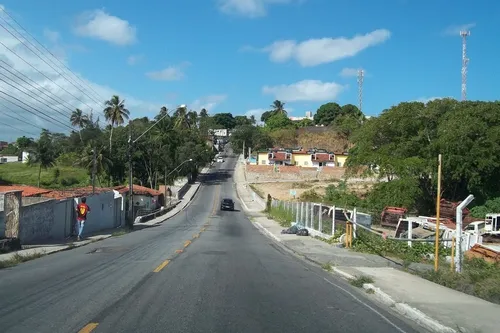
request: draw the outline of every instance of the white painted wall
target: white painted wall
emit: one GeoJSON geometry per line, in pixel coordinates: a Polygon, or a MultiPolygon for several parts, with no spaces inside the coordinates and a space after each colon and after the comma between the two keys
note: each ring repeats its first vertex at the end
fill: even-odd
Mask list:
{"type": "MultiPolygon", "coordinates": [[[[114,192],[111,191],[90,196],[86,198],[87,204],[91,210],[88,214],[84,229],[84,235],[90,233],[105,229],[110,229],[114,227],[114,192]]],[[[76,209],[76,205],[81,201],[81,198],[77,198],[73,200],[75,201],[73,209],[76,209]]],[[[76,215],[73,222],[76,223],[76,215]]]]}

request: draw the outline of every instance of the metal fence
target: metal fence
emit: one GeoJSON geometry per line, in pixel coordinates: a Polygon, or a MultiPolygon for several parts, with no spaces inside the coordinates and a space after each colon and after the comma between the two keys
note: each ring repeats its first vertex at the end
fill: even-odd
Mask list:
{"type": "Polygon", "coordinates": [[[330,238],[335,235],[339,236],[345,232],[345,227],[348,220],[352,221],[357,225],[370,229],[372,224],[371,215],[359,212],[355,209],[351,210],[345,210],[344,208],[327,205],[321,203],[307,202],[298,202],[284,201],[273,199],[272,204],[272,209],[283,216],[285,219],[290,220],[300,226],[307,229],[312,236],[318,236],[324,238],[330,238]]]}

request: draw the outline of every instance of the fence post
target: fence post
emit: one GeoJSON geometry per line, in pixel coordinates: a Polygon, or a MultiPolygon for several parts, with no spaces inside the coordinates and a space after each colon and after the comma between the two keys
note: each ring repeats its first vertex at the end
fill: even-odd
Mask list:
{"type": "Polygon", "coordinates": [[[304,225],[307,229],[308,226],[309,214],[309,202],[306,202],[305,205],[305,216],[304,225]]]}
{"type": "Polygon", "coordinates": [[[314,227],[314,202],[311,202],[311,222],[310,220],[311,224],[311,229],[315,230],[314,227]]]}
{"type": "MultiPolygon", "coordinates": [[[[357,209],[356,206],[353,210],[353,214],[352,221],[354,222],[352,228],[352,234],[351,232],[352,238],[355,238],[356,238],[357,222],[357,209]]],[[[352,241],[352,239],[351,238],[351,243],[352,241]]]]}
{"type": "Polygon", "coordinates": [[[301,212],[300,220],[301,224],[302,224],[304,220],[304,202],[301,202],[301,210],[300,208],[301,212]]]}
{"type": "Polygon", "coordinates": [[[332,237],[335,233],[335,221],[336,209],[334,205],[332,208],[332,237]]]}
{"type": "Polygon", "coordinates": [[[298,201],[295,205],[295,222],[296,224],[300,224],[300,209],[299,211],[300,207],[298,201]]]}
{"type": "Polygon", "coordinates": [[[322,230],[322,211],[323,207],[321,202],[319,205],[319,213],[318,220],[319,222],[318,224],[319,230],[317,231],[322,232],[323,228],[322,230]]]}
{"type": "Polygon", "coordinates": [[[408,221],[408,246],[411,247],[412,247],[412,224],[414,224],[410,221],[408,221]]]}

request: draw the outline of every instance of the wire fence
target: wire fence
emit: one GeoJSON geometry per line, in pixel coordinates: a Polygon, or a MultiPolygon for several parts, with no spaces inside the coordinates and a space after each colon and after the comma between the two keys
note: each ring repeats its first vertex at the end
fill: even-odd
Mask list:
{"type": "Polygon", "coordinates": [[[287,221],[300,227],[307,228],[311,235],[326,238],[330,238],[334,236],[338,237],[345,232],[346,224],[347,220],[355,221],[357,225],[370,229],[372,222],[371,215],[360,212],[355,208],[352,210],[345,210],[344,208],[327,205],[321,203],[307,202],[298,202],[284,201],[273,199],[271,204],[271,208],[275,214],[283,221],[287,221]]]}

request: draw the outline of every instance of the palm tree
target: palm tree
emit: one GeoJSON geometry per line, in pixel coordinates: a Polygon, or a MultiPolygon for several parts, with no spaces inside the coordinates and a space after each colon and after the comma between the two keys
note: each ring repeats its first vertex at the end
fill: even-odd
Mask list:
{"type": "Polygon", "coordinates": [[[109,143],[109,150],[111,154],[112,148],[112,143],[113,129],[115,125],[119,125],[123,124],[125,120],[129,118],[130,113],[128,109],[125,108],[124,100],[120,100],[119,95],[113,95],[111,99],[105,102],[106,108],[104,109],[104,113],[105,119],[111,124],[109,143]]]}
{"type": "Polygon", "coordinates": [[[269,106],[271,107],[274,114],[282,114],[287,115],[287,111],[284,109],[285,103],[282,102],[278,100],[276,100],[269,106]]]}
{"type": "Polygon", "coordinates": [[[204,118],[208,117],[208,111],[204,108],[202,108],[199,115],[201,117],[199,118],[204,118]]]}
{"type": "Polygon", "coordinates": [[[196,128],[198,124],[198,115],[196,111],[189,111],[187,115],[187,119],[190,126],[190,127],[194,127],[196,128]]]}
{"type": "Polygon", "coordinates": [[[187,109],[185,106],[180,106],[182,107],[178,107],[174,114],[175,119],[174,128],[187,128],[189,127],[189,123],[187,109]]]}
{"type": "Polygon", "coordinates": [[[55,159],[54,150],[52,144],[52,138],[51,134],[47,129],[43,129],[40,136],[35,148],[35,157],[30,163],[34,162],[39,163],[38,180],[38,187],[40,187],[41,174],[42,168],[46,169],[53,166],[55,163],[55,159]]]}
{"type": "Polygon", "coordinates": [[[70,121],[72,126],[75,126],[79,128],[79,132],[80,140],[83,142],[81,131],[84,128],[90,123],[90,119],[89,119],[88,115],[84,114],[83,111],[77,108],[72,113],[70,117],[70,121]]]}
{"type": "Polygon", "coordinates": [[[100,185],[102,187],[99,175],[101,175],[105,170],[109,170],[113,165],[112,160],[109,158],[107,150],[104,146],[96,144],[94,141],[91,141],[86,147],[80,159],[75,164],[88,170],[89,174],[92,175],[94,166],[93,161],[93,150],[95,146],[96,152],[96,167],[95,171],[100,185]]]}

